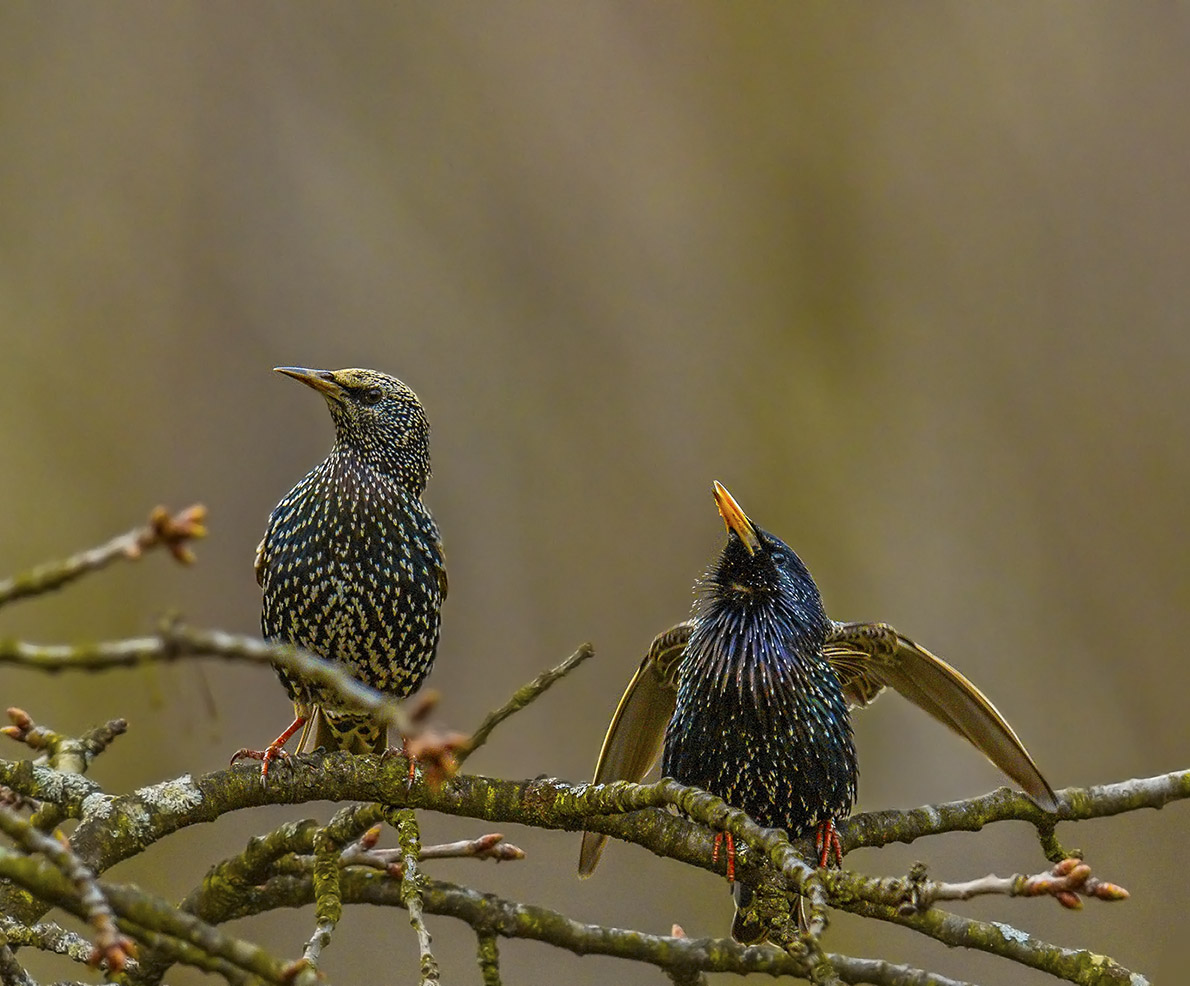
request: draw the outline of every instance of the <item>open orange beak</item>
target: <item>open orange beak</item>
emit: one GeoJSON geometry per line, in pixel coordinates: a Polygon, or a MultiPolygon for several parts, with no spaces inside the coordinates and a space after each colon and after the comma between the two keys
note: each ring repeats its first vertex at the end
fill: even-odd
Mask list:
{"type": "Polygon", "coordinates": [[[760,541],[754,526],[735,500],[723,485],[716,480],[713,485],[713,495],[728,532],[735,532],[751,555],[760,548],[760,541]]]}

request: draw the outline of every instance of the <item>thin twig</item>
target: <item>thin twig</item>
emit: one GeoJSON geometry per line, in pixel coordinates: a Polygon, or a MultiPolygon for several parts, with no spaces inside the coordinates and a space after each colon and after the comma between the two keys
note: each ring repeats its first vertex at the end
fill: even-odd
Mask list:
{"type": "Polygon", "coordinates": [[[355,679],[342,664],[287,645],[267,643],[253,637],[188,627],[168,620],[156,636],[74,645],[44,645],[9,639],[0,640],[0,663],[50,672],[69,670],[98,671],[174,660],[194,656],[213,656],[235,661],[280,667],[304,681],[329,688],[350,707],[366,712],[378,721],[405,733],[411,731],[401,704],[355,679]]]}
{"type": "Polygon", "coordinates": [[[498,862],[525,859],[525,852],[517,846],[504,842],[503,834],[491,833],[473,839],[422,847],[420,859],[461,858],[492,859],[498,862]]]}
{"type": "Polygon", "coordinates": [[[38,566],[26,573],[0,581],[0,607],[19,599],[41,594],[57,589],[87,573],[98,571],[117,559],[136,560],[146,551],[159,546],[166,546],[178,561],[185,564],[194,561],[187,542],[205,536],[204,522],[206,511],[202,505],[194,505],[172,516],[163,506],[152,511],[147,525],[118,536],[103,545],[79,553],[64,560],[51,562],[38,566]]]}
{"type": "Polygon", "coordinates": [[[29,854],[41,854],[71,882],[87,920],[95,930],[94,949],[91,959],[95,964],[103,963],[110,971],[119,972],[123,970],[129,958],[137,956],[135,943],[117,930],[113,912],[99,886],[93,871],[71,851],[64,837],[55,838],[44,833],[8,809],[0,807],[0,830],[4,831],[20,849],[29,854]]]}
{"type": "MultiPolygon", "coordinates": [[[[420,847],[419,860],[454,858],[492,859],[499,862],[525,859],[525,852],[515,845],[504,842],[503,834],[491,833],[473,839],[420,847]]],[[[375,841],[368,845],[366,840],[371,831],[366,836],[344,849],[340,857],[340,865],[362,865],[386,871],[393,875],[399,875],[402,871],[404,850],[400,848],[384,849],[375,848],[375,841]]]]}
{"type": "MultiPolygon", "coordinates": [[[[88,964],[93,953],[94,946],[88,939],[53,922],[40,922],[30,927],[0,916],[0,936],[6,937],[10,944],[25,947],[34,947],[44,951],[65,956],[81,964],[88,964]]],[[[135,960],[129,960],[125,971],[135,968],[135,960]]],[[[6,981],[0,975],[0,982],[6,981]]]]}
{"type": "Polygon", "coordinates": [[[459,765],[485,743],[494,729],[507,718],[524,708],[536,699],[558,680],[568,674],[586,660],[594,656],[594,647],[587,642],[560,664],[540,674],[532,681],[518,689],[503,706],[487,715],[469,739],[466,746],[455,755],[459,765]]]}
{"type": "Polygon", "coordinates": [[[11,707],[5,710],[11,724],[0,728],[0,733],[37,751],[51,768],[70,773],[85,773],[94,758],[107,749],[116,737],[126,732],[128,723],[123,719],[114,719],[92,728],[79,737],[71,737],[35,723],[31,716],[22,709],[11,707]]]}
{"type": "Polygon", "coordinates": [[[420,852],[420,834],[414,811],[407,809],[392,812],[389,820],[396,828],[400,845],[404,854],[402,879],[400,885],[400,899],[408,912],[410,923],[417,935],[420,960],[420,986],[434,986],[440,981],[438,965],[432,951],[432,937],[424,921],[423,908],[423,885],[425,881],[418,866],[418,859],[420,852]]]}
{"type": "Polygon", "coordinates": [[[1053,896],[1065,907],[1076,910],[1082,907],[1082,896],[1107,901],[1120,901],[1130,897],[1127,890],[1115,884],[1100,880],[1092,875],[1091,867],[1079,859],[1071,857],[1057,864],[1048,871],[1030,876],[997,877],[993,874],[961,883],[930,883],[922,892],[920,899],[913,902],[913,909],[922,910],[940,900],[966,900],[977,896],[994,894],[1015,897],[1053,896]]]}

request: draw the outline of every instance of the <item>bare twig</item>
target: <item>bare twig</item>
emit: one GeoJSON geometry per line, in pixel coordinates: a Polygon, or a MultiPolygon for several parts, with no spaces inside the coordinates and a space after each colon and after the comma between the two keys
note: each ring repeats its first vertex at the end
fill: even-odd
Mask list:
{"type": "Polygon", "coordinates": [[[513,844],[504,842],[503,834],[491,833],[469,840],[463,840],[451,843],[422,847],[420,859],[461,858],[492,859],[498,862],[525,859],[525,852],[513,844]]]}
{"type": "Polygon", "coordinates": [[[93,759],[107,748],[115,738],[127,731],[127,722],[123,719],[115,719],[89,730],[80,737],[72,737],[36,724],[28,713],[16,707],[10,707],[5,711],[12,725],[0,727],[0,733],[37,751],[51,768],[70,773],[85,773],[93,759]]]}
{"type": "MultiPolygon", "coordinates": [[[[493,859],[498,862],[525,859],[525,852],[514,845],[504,842],[502,834],[490,833],[474,839],[421,847],[418,860],[453,858],[493,859]]],[[[386,849],[375,849],[375,839],[369,839],[373,832],[378,832],[378,828],[368,831],[363,838],[344,849],[340,857],[340,865],[361,865],[386,871],[391,875],[398,876],[402,873],[404,850],[400,848],[386,849]]]]}
{"type": "Polygon", "coordinates": [[[202,505],[194,505],[172,516],[164,507],[157,507],[151,512],[148,524],[121,535],[100,546],[77,554],[67,559],[43,564],[24,574],[0,581],[0,607],[18,599],[45,593],[59,588],[87,573],[99,570],[118,559],[136,560],[146,551],[159,546],[165,546],[178,561],[185,564],[194,561],[188,541],[205,536],[204,522],[206,511],[202,505]]]}
{"type": "Polygon", "coordinates": [[[555,682],[568,674],[586,660],[594,656],[594,647],[587,642],[559,665],[542,673],[532,681],[518,689],[502,707],[488,714],[467,742],[466,746],[456,754],[459,765],[487,741],[492,731],[507,718],[528,705],[542,694],[555,682]]]}
{"type": "Polygon", "coordinates": [[[0,640],[0,663],[52,672],[70,670],[96,671],[168,661],[194,656],[213,656],[236,661],[281,667],[303,680],[332,689],[350,707],[366,712],[378,721],[405,733],[411,731],[401,703],[355,680],[341,663],[319,657],[288,645],[267,643],[253,637],[187,627],[177,622],[166,621],[156,636],[74,645],[43,645],[8,639],[0,640]]]}
{"type": "Polygon", "coordinates": [[[928,883],[919,898],[909,905],[912,910],[923,910],[940,900],[964,900],[983,895],[993,894],[1009,896],[1053,896],[1065,907],[1076,910],[1082,907],[1082,896],[1108,901],[1126,900],[1129,895],[1127,890],[1115,884],[1100,880],[1092,875],[1091,867],[1079,859],[1072,857],[1057,864],[1048,871],[1030,876],[999,877],[992,874],[962,883],[928,883]]]}

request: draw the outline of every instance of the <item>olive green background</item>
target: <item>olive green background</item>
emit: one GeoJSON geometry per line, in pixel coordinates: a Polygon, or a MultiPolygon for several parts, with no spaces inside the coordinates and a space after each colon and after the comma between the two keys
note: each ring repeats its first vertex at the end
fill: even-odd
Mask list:
{"type": "MultiPolygon", "coordinates": [[[[0,569],[10,572],[97,542],[138,522],[154,504],[207,503],[211,532],[192,571],[157,556],[4,612],[1,632],[43,641],[138,635],[172,607],[194,622],[254,634],[260,605],[251,559],[270,507],[330,446],[332,426],[318,396],[269,371],[274,364],[377,367],[403,377],[422,397],[432,421],[435,474],[426,497],[445,534],[451,583],[436,674],[443,723],[466,730],[516,686],[591,638],[598,658],[500,730],[468,767],[500,776],[586,778],[617,695],[653,634],[687,613],[691,582],[723,542],[709,487],[721,479],[753,517],[799,549],[836,619],[885,619],[951,660],[989,692],[1059,789],[1189,767],[1186,534],[1190,255],[1189,15],[1176,4],[539,3],[9,3],[0,7],[0,569]]],[[[284,693],[269,671],[209,662],[100,676],[0,673],[0,699],[67,731],[122,714],[131,727],[94,770],[111,791],[221,767],[236,747],[267,743],[289,719],[284,693]]],[[[1166,982],[1182,975],[1187,807],[1059,829],[1133,899],[1070,914],[1049,901],[982,900],[959,908],[1069,946],[1093,948],[1166,982]]],[[[591,882],[573,878],[577,836],[509,829],[530,858],[512,866],[442,861],[431,872],[599,923],[702,935],[726,933],[732,906],[721,880],[616,844],[591,882]]],[[[894,696],[857,718],[862,808],[909,806],[981,793],[1000,782],[978,755],[894,696]]],[[[284,820],[332,810],[318,805],[246,813],[180,834],[111,874],[180,898],[213,862],[284,820]]],[[[1034,870],[1043,862],[1028,827],[1007,826],[849,858],[866,873],[901,873],[917,857],[947,880],[1034,870]]],[[[415,946],[401,912],[351,910],[324,959],[334,983],[410,982],[415,946]]],[[[828,948],[910,962],[981,982],[1041,984],[1052,980],[840,915],[829,930],[828,948]]],[[[514,941],[501,944],[506,983],[660,982],[656,971],[514,941]]],[[[430,920],[446,983],[477,982],[471,933],[448,919],[430,920]]],[[[294,956],[313,928],[309,909],[234,927],[294,956]]],[[[428,840],[480,833],[485,826],[426,815],[428,840]]],[[[73,973],[38,961],[43,982],[73,973]]]]}

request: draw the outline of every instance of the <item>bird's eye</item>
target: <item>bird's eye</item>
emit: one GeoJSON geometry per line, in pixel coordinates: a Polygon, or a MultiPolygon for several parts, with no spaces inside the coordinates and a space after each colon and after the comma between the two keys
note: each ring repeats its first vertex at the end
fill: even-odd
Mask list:
{"type": "Polygon", "coordinates": [[[785,555],[779,551],[774,551],[770,553],[771,561],[776,565],[782,565],[785,561],[785,555]]]}
{"type": "Polygon", "coordinates": [[[362,393],[361,399],[364,404],[370,405],[374,405],[378,403],[382,400],[383,394],[381,388],[370,388],[362,393]]]}

